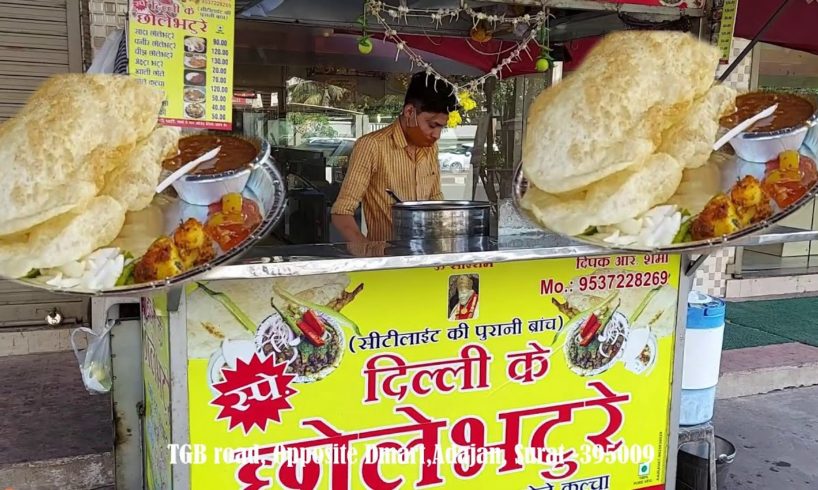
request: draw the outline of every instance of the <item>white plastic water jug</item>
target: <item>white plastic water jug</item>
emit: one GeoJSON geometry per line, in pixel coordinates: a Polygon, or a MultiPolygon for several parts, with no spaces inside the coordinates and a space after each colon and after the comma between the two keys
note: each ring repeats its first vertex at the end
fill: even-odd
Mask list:
{"type": "Polygon", "coordinates": [[[725,303],[721,300],[693,291],[688,296],[687,322],[682,383],[680,425],[696,425],[705,423],[712,419],[715,400],[716,386],[718,382],[724,331],[725,303]]]}

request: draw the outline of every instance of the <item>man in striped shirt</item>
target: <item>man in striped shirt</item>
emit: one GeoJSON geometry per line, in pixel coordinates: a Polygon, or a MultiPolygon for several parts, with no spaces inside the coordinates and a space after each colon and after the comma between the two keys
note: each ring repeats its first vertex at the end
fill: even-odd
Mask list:
{"type": "Polygon", "coordinates": [[[451,87],[421,72],[413,76],[408,88],[403,109],[396,122],[385,128],[359,138],[354,147],[349,162],[349,166],[338,197],[332,208],[332,223],[349,244],[360,246],[370,241],[378,242],[391,240],[391,206],[394,200],[385,192],[390,188],[402,201],[442,200],[437,143],[443,128],[447,125],[449,112],[457,109],[457,102],[451,87]],[[361,203],[367,227],[367,236],[362,233],[353,216],[361,203]]]}

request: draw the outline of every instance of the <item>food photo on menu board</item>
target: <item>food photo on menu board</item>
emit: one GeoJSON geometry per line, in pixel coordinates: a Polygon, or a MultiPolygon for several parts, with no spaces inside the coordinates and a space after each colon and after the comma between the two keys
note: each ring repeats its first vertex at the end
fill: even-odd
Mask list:
{"type": "Polygon", "coordinates": [[[185,78],[185,86],[204,86],[206,83],[206,74],[204,71],[192,70],[185,70],[184,74],[185,78]]]}
{"type": "MultiPolygon", "coordinates": [[[[185,112],[186,116],[193,119],[201,119],[205,114],[206,110],[204,105],[206,101],[205,82],[206,78],[205,71],[192,71],[186,70],[184,74],[185,78],[184,92],[185,112]],[[198,83],[188,83],[188,79],[192,82],[200,82],[198,83]]],[[[200,37],[188,36],[184,38],[185,54],[185,67],[194,70],[205,70],[207,67],[207,58],[205,54],[207,50],[207,40],[200,37]]]]}

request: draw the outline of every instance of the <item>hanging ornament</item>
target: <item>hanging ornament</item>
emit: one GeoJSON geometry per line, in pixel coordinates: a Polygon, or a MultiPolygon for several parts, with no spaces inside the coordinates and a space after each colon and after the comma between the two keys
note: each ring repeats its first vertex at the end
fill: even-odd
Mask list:
{"type": "Polygon", "coordinates": [[[447,126],[450,128],[454,128],[458,126],[462,123],[462,117],[458,109],[453,111],[449,112],[447,126]]]}
{"type": "MultiPolygon", "coordinates": [[[[456,93],[457,87],[452,86],[453,91],[456,95],[458,102],[459,109],[449,112],[449,116],[447,124],[449,128],[454,128],[460,125],[463,121],[461,111],[465,112],[469,112],[477,108],[477,102],[473,99],[469,90],[462,90],[456,93]]],[[[474,82],[473,81],[468,86],[473,88],[474,82]]]]}
{"type": "Polygon", "coordinates": [[[399,58],[401,52],[405,50],[406,46],[405,42],[401,41],[397,43],[396,48],[397,48],[396,53],[395,59],[396,63],[399,58]]]}
{"type": "Polygon", "coordinates": [[[460,105],[465,112],[469,112],[477,107],[477,103],[471,96],[470,92],[466,90],[459,92],[457,97],[460,105]]]}
{"type": "Polygon", "coordinates": [[[547,72],[553,65],[553,60],[550,55],[550,31],[549,27],[550,11],[546,11],[546,25],[541,28],[539,32],[539,39],[538,43],[540,47],[540,54],[535,63],[535,69],[539,72],[547,72]]]}
{"type": "MultiPolygon", "coordinates": [[[[439,81],[444,83],[444,90],[449,90],[458,97],[461,109],[465,111],[472,110],[478,105],[468,94],[482,91],[487,80],[491,78],[501,78],[511,65],[521,59],[522,51],[534,60],[529,50],[532,44],[538,43],[537,38],[550,15],[545,9],[535,14],[519,15],[526,11],[522,9],[514,11],[515,16],[488,14],[476,11],[467,5],[466,0],[461,0],[459,7],[447,9],[419,9],[406,7],[406,0],[399,0],[399,5],[390,4],[393,0],[364,0],[364,11],[370,13],[384,29],[383,41],[396,44],[396,62],[402,53],[408,57],[413,66],[418,65],[425,71],[427,87],[429,83],[429,77],[433,78],[433,87],[437,92],[439,81]],[[482,43],[491,40],[497,23],[516,25],[519,30],[520,39],[515,47],[502,49],[496,53],[483,53],[467,42],[472,49],[479,53],[497,58],[494,67],[486,73],[463,84],[452,82],[435,70],[433,66],[414,51],[394,28],[391,18],[397,21],[406,20],[409,16],[429,19],[438,28],[447,17],[450,21],[459,19],[460,12],[468,15],[474,23],[470,32],[472,40],[482,43]]],[[[363,34],[360,40],[364,45],[358,48],[368,52],[372,50],[365,41],[369,38],[363,23],[363,34]]],[[[554,62],[546,53],[545,57],[550,65],[554,62]]],[[[462,117],[459,113],[451,118],[462,117]]]]}
{"type": "Polygon", "coordinates": [[[399,20],[403,20],[404,22],[408,24],[408,15],[410,11],[410,9],[402,1],[400,6],[398,8],[399,20]]]}
{"type": "Polygon", "coordinates": [[[362,34],[358,41],[358,49],[361,54],[367,55],[372,52],[373,48],[373,44],[367,30],[366,4],[364,7],[364,14],[357,19],[357,23],[361,26],[362,34]]]}
{"type": "Polygon", "coordinates": [[[492,40],[492,35],[490,31],[488,23],[485,21],[480,21],[476,26],[471,29],[470,34],[471,39],[477,42],[483,43],[492,40]]]}
{"type": "Polygon", "coordinates": [[[395,20],[408,23],[408,16],[429,18],[434,22],[436,16],[443,20],[448,17],[450,21],[459,20],[460,14],[465,13],[470,17],[475,25],[482,20],[488,20],[494,28],[499,23],[510,23],[515,26],[520,23],[531,25],[540,21],[543,17],[543,12],[533,15],[528,14],[522,15],[525,11],[524,7],[518,6],[512,9],[514,15],[510,16],[503,14],[487,13],[473,9],[464,0],[460,2],[459,6],[451,8],[414,8],[407,6],[406,0],[397,0],[397,4],[380,0],[363,0],[366,9],[374,16],[384,14],[395,20]]]}
{"type": "Polygon", "coordinates": [[[371,53],[374,47],[370,37],[368,36],[362,36],[358,42],[358,49],[361,54],[367,55],[371,53]]]}

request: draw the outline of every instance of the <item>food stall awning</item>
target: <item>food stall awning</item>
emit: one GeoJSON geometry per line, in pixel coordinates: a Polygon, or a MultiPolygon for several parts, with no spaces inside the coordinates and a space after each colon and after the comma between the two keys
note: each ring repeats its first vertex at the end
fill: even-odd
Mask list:
{"type": "MultiPolygon", "coordinates": [[[[812,33],[814,24],[818,19],[818,0],[789,0],[789,4],[761,37],[760,42],[776,45],[809,53],[818,54],[818,38],[812,33]]],[[[739,3],[734,36],[751,40],[762,28],[767,21],[781,5],[783,0],[746,0],[739,3]]],[[[568,72],[579,63],[598,40],[599,36],[570,40],[566,45],[571,58],[570,62],[566,64],[565,68],[568,72]]]]}
{"type": "MultiPolygon", "coordinates": [[[[474,68],[483,73],[490,71],[497,63],[503,59],[505,53],[516,47],[516,43],[512,41],[500,40],[478,43],[469,39],[438,36],[434,37],[417,35],[404,35],[402,37],[410,47],[416,50],[437,55],[474,68]]],[[[503,77],[507,77],[535,73],[535,62],[540,52],[540,48],[536,43],[532,42],[529,49],[530,56],[524,54],[522,59],[511,65],[503,73],[503,77]]],[[[563,50],[557,49],[555,57],[562,62],[566,57],[563,50]]],[[[378,33],[372,37],[383,38],[378,33]]]]}
{"type": "MultiPolygon", "coordinates": [[[[396,60],[397,49],[393,43],[377,41],[373,42],[373,50],[367,55],[361,55],[358,50],[358,41],[360,34],[353,31],[320,27],[310,27],[275,23],[263,21],[241,19],[237,25],[236,34],[236,64],[243,66],[252,66],[278,64],[294,67],[338,66],[352,70],[391,73],[406,73],[412,70],[410,61],[403,55],[396,60]]],[[[448,73],[469,76],[479,75],[479,69],[465,62],[433,53],[423,53],[428,60],[448,73]]]]}
{"type": "MultiPolygon", "coordinates": [[[[576,0],[560,0],[552,3],[555,18],[550,22],[553,57],[559,61],[568,61],[575,56],[563,44],[573,39],[591,37],[626,28],[628,24],[622,19],[626,12],[650,13],[655,21],[678,20],[681,16],[694,17],[701,14],[695,3],[685,4],[687,8],[661,6],[658,0],[611,1],[603,2],[576,0]]],[[[273,29],[285,26],[316,29],[329,29],[335,33],[329,41],[335,50],[342,49],[347,51],[346,63],[354,63],[361,58],[354,43],[335,43],[342,35],[355,36],[361,34],[356,22],[362,11],[362,2],[358,0],[314,0],[308,3],[289,0],[263,0],[259,1],[246,1],[237,6],[242,18],[267,25],[273,29]]],[[[493,39],[487,42],[477,42],[469,38],[469,32],[473,25],[465,17],[453,22],[447,22],[435,28],[425,19],[410,18],[400,25],[401,36],[410,48],[472,68],[483,73],[488,72],[503,58],[503,54],[516,47],[519,38],[506,29],[494,34],[493,39]]],[[[503,77],[535,73],[535,61],[539,53],[539,46],[532,41],[529,54],[503,71],[503,77]]],[[[470,6],[488,9],[492,12],[504,12],[502,4],[515,4],[532,9],[541,8],[537,1],[469,1],[470,6]]],[[[452,8],[459,4],[459,0],[412,0],[405,3],[412,8],[452,8]]],[[[382,40],[382,28],[373,22],[369,27],[373,38],[382,40]]],[[[437,66],[445,73],[450,72],[438,62],[437,66]]]]}
{"type": "MultiPolygon", "coordinates": [[[[759,41],[789,48],[818,54],[818,37],[814,33],[815,24],[818,19],[818,3],[814,0],[789,0],[789,4],[764,34],[759,41]]],[[[739,2],[735,32],[735,36],[749,39],[753,38],[775,11],[779,8],[783,0],[747,0],[739,2]]]]}

